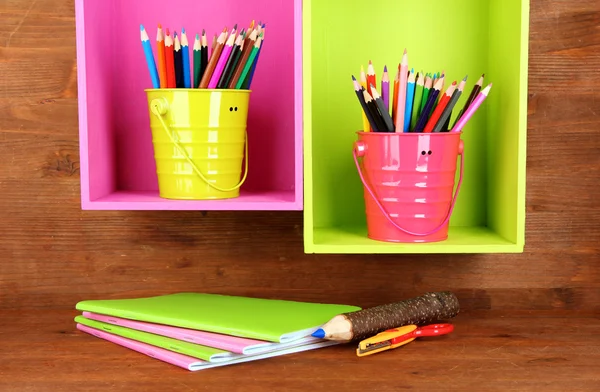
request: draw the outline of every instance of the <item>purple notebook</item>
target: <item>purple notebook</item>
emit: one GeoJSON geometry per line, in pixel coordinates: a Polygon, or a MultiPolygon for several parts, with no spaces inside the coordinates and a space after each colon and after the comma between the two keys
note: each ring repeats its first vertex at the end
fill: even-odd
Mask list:
{"type": "Polygon", "coordinates": [[[131,320],[117,317],[98,314],[90,312],[83,312],[83,316],[89,319],[129,328],[192,343],[198,344],[232,352],[237,354],[254,355],[315,343],[322,341],[321,339],[310,336],[285,343],[278,343],[239,337],[228,335],[176,327],[160,324],[131,320]]]}

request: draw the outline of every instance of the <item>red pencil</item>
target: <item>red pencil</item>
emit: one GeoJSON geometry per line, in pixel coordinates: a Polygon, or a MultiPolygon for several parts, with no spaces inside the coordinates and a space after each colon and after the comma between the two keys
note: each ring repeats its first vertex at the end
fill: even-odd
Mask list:
{"type": "Polygon", "coordinates": [[[174,43],[173,39],[170,34],[168,27],[166,30],[165,45],[165,56],[167,79],[167,88],[176,88],[176,79],[174,61],[174,43]]]}
{"type": "Polygon", "coordinates": [[[374,68],[372,63],[370,59],[368,64],[367,71],[367,90],[371,96],[373,94],[371,89],[371,85],[376,87],[376,76],[374,68]]]}
{"type": "Polygon", "coordinates": [[[425,133],[431,133],[438,121],[441,115],[451,98],[457,86],[457,82],[455,80],[450,87],[446,91],[446,92],[440,100],[437,106],[432,114],[423,131],[425,133]]]}

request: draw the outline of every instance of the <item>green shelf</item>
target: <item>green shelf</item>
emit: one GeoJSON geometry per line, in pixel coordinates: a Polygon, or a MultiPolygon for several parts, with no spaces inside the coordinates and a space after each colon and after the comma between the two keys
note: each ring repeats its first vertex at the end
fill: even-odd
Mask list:
{"type": "Polygon", "coordinates": [[[516,253],[524,251],[525,201],[529,0],[468,0],[419,2],[391,0],[329,2],[303,1],[304,187],[304,241],[306,253],[516,253]],[[456,106],[461,108],[473,85],[482,73],[486,73],[485,84],[493,82],[491,94],[463,131],[465,166],[462,187],[451,219],[448,239],[439,243],[401,244],[370,240],[367,236],[363,189],[352,158],[353,144],[362,125],[359,105],[352,89],[351,75],[359,76],[360,68],[372,60],[380,83],[383,66],[387,64],[392,79],[405,47],[409,52],[409,67],[428,72],[446,72],[447,80],[459,80],[469,74],[466,92],[456,106]]]}

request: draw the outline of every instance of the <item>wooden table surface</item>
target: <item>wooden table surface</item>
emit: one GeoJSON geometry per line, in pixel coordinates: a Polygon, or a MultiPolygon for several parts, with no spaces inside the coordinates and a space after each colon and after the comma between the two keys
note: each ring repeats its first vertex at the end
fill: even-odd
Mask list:
{"type": "Polygon", "coordinates": [[[587,0],[531,0],[527,188],[527,225],[525,253],[502,255],[304,255],[301,212],[252,212],[82,211],[80,206],[74,4],[72,0],[5,0],[0,3],[0,277],[0,391],[96,391],[100,390],[181,391],[242,391],[435,390],[478,391],[501,390],[600,391],[600,103],[600,2],[587,0]],[[453,335],[418,340],[403,348],[367,358],[357,358],[352,344],[232,366],[191,373],[76,331],[73,320],[75,303],[83,299],[146,296],[183,291],[206,292],[371,306],[440,290],[453,290],[462,304],[453,335]]]}

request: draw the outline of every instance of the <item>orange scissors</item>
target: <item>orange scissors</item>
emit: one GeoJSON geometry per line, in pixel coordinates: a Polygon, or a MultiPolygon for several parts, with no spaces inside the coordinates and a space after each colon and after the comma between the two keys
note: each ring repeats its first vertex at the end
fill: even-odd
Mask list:
{"type": "Polygon", "coordinates": [[[409,325],[384,331],[370,338],[361,341],[357,349],[357,356],[364,356],[391,349],[404,345],[414,340],[418,337],[425,337],[443,335],[452,332],[454,328],[452,324],[433,324],[427,326],[419,327],[415,325],[409,325]]]}

